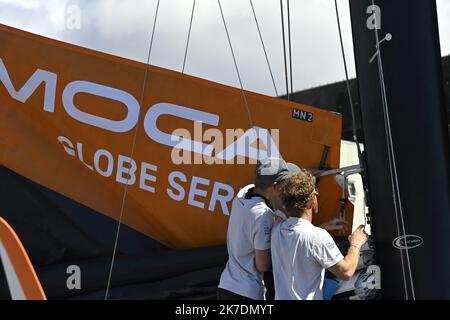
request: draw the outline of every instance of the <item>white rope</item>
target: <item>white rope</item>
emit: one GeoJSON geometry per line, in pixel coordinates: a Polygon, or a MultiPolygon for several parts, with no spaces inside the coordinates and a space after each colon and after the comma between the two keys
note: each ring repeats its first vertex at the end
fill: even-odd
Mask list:
{"type": "MultiPolygon", "coordinates": [[[[353,139],[356,145],[358,156],[358,161],[359,165],[364,171],[361,148],[357,136],[356,127],[355,110],[353,102],[353,98],[351,92],[350,83],[346,58],[345,54],[345,50],[343,42],[342,32],[341,28],[339,12],[337,2],[337,0],[335,0],[335,8],[337,24],[340,43],[342,58],[344,67],[346,83],[347,96],[349,101],[352,119],[352,129],[353,139]]],[[[363,207],[364,224],[365,228],[367,224],[367,218],[363,207]]],[[[366,189],[364,186],[364,195],[367,199],[366,189]]]]}
{"type": "Polygon", "coordinates": [[[283,50],[284,59],[285,75],[285,80],[286,92],[287,100],[290,101],[289,85],[288,76],[288,72],[286,52],[286,47],[284,19],[283,0],[280,0],[281,21],[282,32],[283,50]]]}
{"type": "Polygon", "coordinates": [[[221,4],[220,0],[218,0],[218,3],[221,15],[226,33],[230,49],[235,67],[240,86],[241,91],[243,96],[245,108],[246,108],[247,114],[252,130],[252,131],[255,136],[255,140],[256,138],[256,134],[248,103],[246,95],[244,89],[240,74],[237,62],[235,55],[230,37],[221,4]]]}
{"type": "Polygon", "coordinates": [[[197,0],[193,0],[193,4],[191,12],[190,22],[189,27],[186,44],[184,57],[182,69],[181,73],[184,74],[185,69],[186,61],[190,39],[191,32],[193,21],[194,14],[196,1],[197,0]]]}
{"type": "Polygon", "coordinates": [[[293,72],[292,57],[291,46],[292,48],[291,41],[291,32],[290,13],[290,0],[287,0],[287,17],[288,37],[288,43],[289,57],[289,61],[290,81],[290,95],[292,96],[294,92],[293,89],[293,72]]]}
{"type": "Polygon", "coordinates": [[[261,31],[259,25],[256,13],[253,5],[252,0],[249,0],[253,14],[258,32],[259,36],[261,42],[265,57],[266,61],[269,71],[273,85],[276,96],[278,96],[278,91],[275,82],[272,70],[268,57],[263,39],[261,31]]]}
{"type": "MultiPolygon", "coordinates": [[[[403,237],[406,233],[404,225],[402,208],[395,158],[393,147],[392,133],[391,132],[388,107],[386,93],[382,63],[377,28],[375,28],[375,35],[379,72],[381,92],[383,102],[383,106],[388,153],[388,157],[391,180],[391,185],[393,192],[393,198],[397,230],[397,234],[399,237],[402,233],[400,229],[399,219],[399,215],[398,211],[400,211],[400,217],[402,225],[403,237]]],[[[335,0],[335,5],[341,48],[344,64],[346,79],[347,91],[350,103],[353,126],[353,138],[357,145],[360,164],[362,163],[362,157],[356,133],[356,124],[354,112],[354,108],[350,88],[348,74],[348,70],[346,61],[339,16],[337,0],[335,0]]],[[[402,268],[403,281],[406,299],[409,297],[406,276],[405,264],[402,251],[400,255],[402,268]]],[[[415,299],[414,287],[410,265],[408,250],[406,246],[406,251],[408,267],[408,272],[411,284],[411,288],[413,299],[415,299]]],[[[372,0],[372,5],[374,4],[372,0]]]]}
{"type": "MultiPolygon", "coordinates": [[[[115,240],[110,268],[108,278],[106,290],[104,299],[108,300],[109,296],[112,274],[115,262],[118,243],[122,222],[123,218],[123,214],[128,190],[128,184],[129,178],[127,178],[124,193],[122,199],[121,208],[116,233],[115,240]]],[[[149,65],[153,42],[155,30],[156,23],[159,9],[160,0],[158,0],[157,3],[154,20],[148,52],[147,61],[144,75],[143,84],[141,92],[140,105],[142,105],[144,97],[147,84],[148,77],[148,73],[149,65]]],[[[138,128],[140,126],[136,126],[132,142],[131,157],[134,153],[137,138],[138,128]]],[[[139,111],[138,119],[140,118],[141,112],[139,111]]]]}
{"type": "MultiPolygon", "coordinates": [[[[385,126],[388,149],[389,163],[391,175],[391,183],[393,190],[394,209],[396,217],[398,234],[404,237],[406,235],[406,231],[404,221],[400,191],[398,179],[395,155],[393,147],[393,141],[390,123],[389,111],[385,84],[383,66],[378,31],[377,20],[375,16],[375,26],[374,30],[376,45],[379,76],[380,86],[385,122],[385,126]],[[400,229],[398,221],[398,216],[400,216],[401,230],[400,229]]],[[[412,299],[415,300],[415,294],[414,285],[409,256],[408,247],[406,243],[405,249],[407,266],[408,268],[408,273],[411,289],[412,299]]],[[[405,294],[407,299],[409,298],[406,280],[404,275],[405,294]]],[[[405,274],[403,258],[403,251],[400,251],[401,255],[403,273],[405,274]]],[[[374,1],[372,0],[372,5],[374,5],[374,1]]]]}

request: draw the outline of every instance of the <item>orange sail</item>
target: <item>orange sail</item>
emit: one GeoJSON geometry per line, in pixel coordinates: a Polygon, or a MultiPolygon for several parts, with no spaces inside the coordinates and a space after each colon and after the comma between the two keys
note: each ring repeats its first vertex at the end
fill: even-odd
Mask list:
{"type": "Polygon", "coordinates": [[[17,235],[8,223],[0,217],[0,260],[3,266],[10,292],[11,298],[15,300],[44,300],[47,299],[31,262],[20,240],[17,235]]]}
{"type": "MultiPolygon", "coordinates": [[[[232,198],[239,188],[252,182],[254,166],[257,160],[268,155],[278,155],[305,168],[339,167],[341,116],[335,113],[233,88],[194,77],[42,37],[0,25],[0,164],[22,176],[113,219],[122,215],[124,224],[171,248],[197,248],[225,243],[227,223],[232,198]]],[[[320,179],[320,217],[317,223],[339,216],[341,190],[332,176],[320,179]]],[[[352,216],[350,211],[346,218],[351,226],[352,216]]]]}

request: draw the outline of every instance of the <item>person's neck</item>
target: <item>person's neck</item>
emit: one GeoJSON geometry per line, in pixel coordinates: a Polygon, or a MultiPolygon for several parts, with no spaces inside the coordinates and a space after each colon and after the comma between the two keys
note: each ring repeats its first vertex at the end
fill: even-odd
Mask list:
{"type": "Polygon", "coordinates": [[[290,214],[291,217],[295,217],[303,219],[308,221],[312,223],[312,210],[310,209],[308,209],[303,212],[299,214],[298,213],[290,214]]]}
{"type": "Polygon", "coordinates": [[[305,212],[302,216],[301,214],[301,218],[306,220],[310,222],[311,224],[312,222],[312,216],[311,212],[312,214],[311,210],[308,210],[308,212],[305,212]]]}
{"type": "Polygon", "coordinates": [[[270,196],[271,196],[267,190],[261,190],[260,188],[256,187],[254,189],[254,194],[260,195],[269,200],[270,200],[270,196]]]}
{"type": "Polygon", "coordinates": [[[267,190],[262,190],[256,187],[255,186],[253,193],[257,195],[261,196],[270,204],[269,207],[274,211],[278,209],[278,208],[275,207],[273,202],[272,195],[269,191],[268,193],[267,190]]]}

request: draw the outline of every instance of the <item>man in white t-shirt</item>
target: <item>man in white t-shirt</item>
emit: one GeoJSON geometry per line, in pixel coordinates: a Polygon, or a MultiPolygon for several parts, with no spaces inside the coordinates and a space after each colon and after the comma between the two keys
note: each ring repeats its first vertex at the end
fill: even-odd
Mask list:
{"type": "Polygon", "coordinates": [[[318,213],[317,193],[315,187],[315,178],[305,170],[301,170],[283,183],[283,203],[290,217],[277,225],[272,229],[271,249],[275,288],[275,300],[322,300],[325,269],[329,270],[339,279],[348,280],[352,277],[358,264],[360,247],[367,241],[368,237],[361,227],[349,236],[350,247],[346,256],[344,257],[327,231],[312,224],[313,215],[318,213]]]}
{"type": "Polygon", "coordinates": [[[270,245],[271,232],[274,221],[274,211],[282,207],[281,191],[282,192],[281,182],[287,179],[300,170],[297,166],[277,158],[267,158],[258,163],[255,172],[255,184],[248,185],[241,189],[233,200],[227,234],[227,246],[229,258],[225,268],[221,276],[218,291],[218,299],[224,300],[229,299],[250,299],[259,300],[265,298],[265,288],[262,274],[271,266],[270,245]]]}

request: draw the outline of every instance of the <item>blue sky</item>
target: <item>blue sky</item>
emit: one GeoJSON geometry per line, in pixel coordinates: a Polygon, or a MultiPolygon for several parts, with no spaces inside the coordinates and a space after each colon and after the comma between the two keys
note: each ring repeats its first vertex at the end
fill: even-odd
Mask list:
{"type": "MultiPolygon", "coordinates": [[[[157,0],[0,0],[0,23],[75,44],[140,61],[145,61],[147,53],[157,0]],[[68,8],[72,5],[79,6],[81,17],[81,29],[67,29],[68,8]]],[[[292,45],[294,77],[294,91],[338,81],[345,77],[341,56],[333,0],[291,0],[292,45]]],[[[216,0],[197,0],[185,73],[234,86],[239,85],[216,0]]],[[[270,95],[275,95],[249,2],[244,0],[221,0],[245,89],[270,95]]],[[[187,33],[193,0],[161,0],[150,64],[180,71],[182,66],[187,33]]],[[[279,0],[253,0],[279,93],[284,93],[284,64],[282,46],[279,0]]],[[[442,55],[450,54],[450,0],[437,0],[442,55]]],[[[349,63],[350,74],[354,76],[353,52],[348,4],[348,0],[338,0],[339,4],[346,52],[349,63]]]]}

